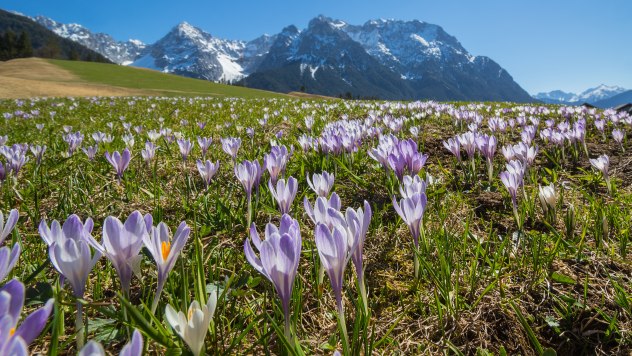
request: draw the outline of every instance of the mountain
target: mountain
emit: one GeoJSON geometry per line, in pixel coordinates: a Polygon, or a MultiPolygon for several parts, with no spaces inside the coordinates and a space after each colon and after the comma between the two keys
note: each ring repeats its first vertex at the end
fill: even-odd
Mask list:
{"type": "Polygon", "coordinates": [[[261,36],[249,42],[218,38],[186,22],[180,23],[154,44],[145,45],[137,41],[118,42],[104,34],[94,34],[80,25],[63,25],[49,19],[38,17],[39,21],[63,36],[81,42],[105,55],[117,63],[149,68],[185,76],[215,81],[230,82],[261,89],[285,92],[301,90],[321,95],[391,99],[478,100],[530,102],[535,100],[517,84],[506,70],[488,57],[471,55],[458,41],[439,26],[418,21],[372,20],[358,26],[319,15],[310,21],[306,29],[301,30],[292,25],[285,27],[279,34],[261,36]]]}
{"type": "Polygon", "coordinates": [[[295,91],[302,89],[311,93],[333,96],[348,94],[357,97],[374,97],[388,99],[484,100],[529,102],[533,100],[512,78],[507,72],[490,58],[471,56],[455,38],[446,33],[441,27],[417,21],[377,20],[370,21],[359,27],[323,16],[319,16],[312,20],[304,31],[299,31],[293,26],[285,27],[258,68],[239,83],[266,90],[295,91]]]}
{"type": "MultiPolygon", "coordinates": [[[[240,61],[247,46],[245,42],[219,39],[186,22],[183,22],[176,26],[166,35],[157,42],[147,47],[145,51],[132,64],[133,66],[144,67],[195,78],[199,78],[214,81],[224,81],[231,82],[245,76],[246,69],[240,61]]],[[[258,53],[256,48],[250,47],[252,53],[258,53]]]]}
{"type": "Polygon", "coordinates": [[[94,33],[79,24],[63,24],[43,16],[36,16],[33,20],[47,28],[62,37],[69,39],[97,52],[100,53],[114,63],[126,65],[132,63],[140,54],[146,45],[140,41],[131,39],[127,41],[117,41],[108,34],[100,33],[94,33]]]}
{"type": "Polygon", "coordinates": [[[568,93],[558,90],[535,94],[534,98],[550,104],[578,105],[584,103],[594,104],[600,101],[613,97],[626,91],[624,88],[617,86],[609,86],[602,84],[596,87],[588,89],[579,94],[568,93]]]}
{"type": "MultiPolygon", "coordinates": [[[[109,62],[109,60],[100,54],[74,41],[62,37],[56,34],[45,27],[24,16],[2,10],[0,10],[0,34],[5,33],[12,33],[18,35],[25,33],[28,37],[32,51],[30,51],[29,56],[48,58],[82,60],[102,62],[109,62]]],[[[8,45],[4,39],[0,43],[0,47],[8,45]]],[[[10,56],[3,59],[14,58],[14,56],[10,56]]]]}
{"type": "Polygon", "coordinates": [[[616,95],[611,97],[594,102],[594,105],[600,108],[610,108],[618,106],[623,104],[632,103],[632,90],[628,90],[616,95]]]}

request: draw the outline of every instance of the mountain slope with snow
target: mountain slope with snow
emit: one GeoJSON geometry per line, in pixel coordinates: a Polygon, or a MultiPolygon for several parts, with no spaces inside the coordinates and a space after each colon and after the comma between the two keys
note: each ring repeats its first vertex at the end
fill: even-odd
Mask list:
{"type": "Polygon", "coordinates": [[[553,104],[576,105],[587,103],[594,104],[598,102],[603,101],[627,91],[627,89],[617,86],[610,86],[603,84],[596,87],[588,89],[579,94],[568,93],[558,90],[540,93],[533,96],[535,98],[544,102],[553,104]]]}
{"type": "Polygon", "coordinates": [[[43,16],[36,16],[33,20],[47,28],[63,38],[67,38],[103,55],[114,63],[126,65],[132,63],[139,55],[146,45],[139,40],[117,41],[109,35],[102,33],[94,33],[79,24],[63,24],[43,16]]]}

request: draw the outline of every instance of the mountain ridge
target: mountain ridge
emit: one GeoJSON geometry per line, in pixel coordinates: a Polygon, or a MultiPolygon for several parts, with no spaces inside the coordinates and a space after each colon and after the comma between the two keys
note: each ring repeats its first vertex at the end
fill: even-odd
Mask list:
{"type": "MultiPolygon", "coordinates": [[[[103,40],[110,50],[91,44],[117,63],[149,68],[171,73],[214,81],[235,83],[262,89],[278,91],[305,91],[316,95],[366,97],[387,99],[481,100],[529,102],[536,101],[515,82],[509,73],[489,57],[471,55],[456,38],[450,35],[439,26],[420,21],[384,20],[370,20],[361,25],[355,25],[320,15],[311,20],[306,29],[300,30],[294,25],[287,26],[277,34],[261,36],[250,41],[221,39],[185,22],[178,24],[154,44],[147,44],[116,41],[110,37],[103,40]]],[[[81,33],[68,33],[73,26],[58,26],[59,32],[77,40],[90,35],[80,26],[81,33]]]]}

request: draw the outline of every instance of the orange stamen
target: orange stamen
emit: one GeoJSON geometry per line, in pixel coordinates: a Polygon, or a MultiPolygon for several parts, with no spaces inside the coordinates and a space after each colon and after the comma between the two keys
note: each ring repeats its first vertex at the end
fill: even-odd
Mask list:
{"type": "Polygon", "coordinates": [[[169,255],[171,247],[171,246],[170,242],[167,242],[163,241],[161,245],[161,252],[163,260],[163,261],[166,260],[169,255]]]}

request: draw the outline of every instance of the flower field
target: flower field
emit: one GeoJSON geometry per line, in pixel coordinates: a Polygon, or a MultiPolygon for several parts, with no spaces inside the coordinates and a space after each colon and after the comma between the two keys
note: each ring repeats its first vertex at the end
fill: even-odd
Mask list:
{"type": "Polygon", "coordinates": [[[142,97],[0,100],[0,355],[9,354],[277,354],[484,354],[628,354],[632,349],[632,268],[628,256],[632,210],[632,150],[628,138],[632,117],[609,110],[570,107],[484,103],[391,102],[324,100],[142,97]]]}

